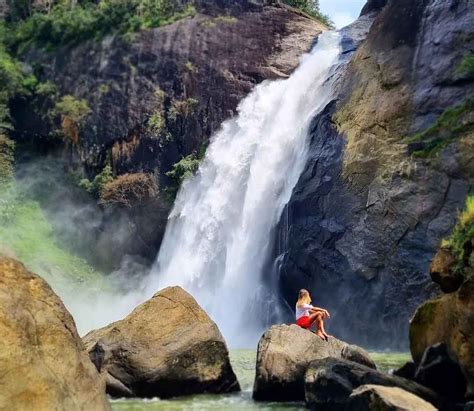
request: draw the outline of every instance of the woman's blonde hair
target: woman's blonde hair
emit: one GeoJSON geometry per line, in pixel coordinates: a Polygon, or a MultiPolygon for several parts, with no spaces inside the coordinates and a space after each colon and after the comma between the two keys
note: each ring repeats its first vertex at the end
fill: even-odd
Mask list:
{"type": "Polygon", "coordinates": [[[309,292],[305,289],[302,289],[299,291],[298,298],[296,305],[299,306],[301,306],[306,304],[310,304],[312,300],[311,299],[309,292]]]}

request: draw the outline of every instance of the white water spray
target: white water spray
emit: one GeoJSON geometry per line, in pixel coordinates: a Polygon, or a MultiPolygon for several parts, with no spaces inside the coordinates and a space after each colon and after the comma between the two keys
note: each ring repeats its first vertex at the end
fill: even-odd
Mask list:
{"type": "Polygon", "coordinates": [[[147,286],[147,291],[153,292],[169,285],[180,285],[190,292],[215,320],[226,338],[233,345],[243,345],[256,339],[260,330],[258,320],[268,301],[254,302],[262,283],[263,269],[272,246],[271,231],[276,227],[307,160],[309,126],[311,119],[330,101],[332,86],[329,75],[340,54],[340,35],[330,32],[321,35],[313,51],[302,58],[299,68],[286,80],[266,81],[259,85],[239,105],[238,116],[224,123],[221,129],[213,138],[197,174],[183,184],[171,213],[162,246],[147,286]]]}

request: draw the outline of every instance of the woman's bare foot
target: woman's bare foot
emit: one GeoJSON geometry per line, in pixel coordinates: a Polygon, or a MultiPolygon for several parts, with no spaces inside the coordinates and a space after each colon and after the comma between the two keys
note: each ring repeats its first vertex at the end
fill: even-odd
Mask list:
{"type": "Polygon", "coordinates": [[[323,332],[323,334],[325,337],[326,341],[328,341],[328,340],[330,336],[330,335],[325,332],[323,332]]]}
{"type": "Polygon", "coordinates": [[[320,337],[323,341],[327,341],[325,336],[321,331],[317,331],[315,334],[320,337]]]}

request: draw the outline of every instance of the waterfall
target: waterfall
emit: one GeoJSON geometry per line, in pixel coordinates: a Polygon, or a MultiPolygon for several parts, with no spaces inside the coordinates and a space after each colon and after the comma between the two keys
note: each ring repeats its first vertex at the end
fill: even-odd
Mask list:
{"type": "Polygon", "coordinates": [[[263,273],[272,245],[272,234],[306,163],[309,140],[309,126],[312,118],[330,101],[332,94],[330,74],[340,55],[340,34],[333,32],[321,34],[316,45],[310,53],[302,57],[300,65],[287,80],[266,81],[259,85],[239,104],[237,116],[223,123],[221,129],[213,137],[196,175],[182,184],[171,213],[162,245],[147,284],[147,291],[155,291],[169,285],[180,285],[191,293],[217,323],[227,340],[233,345],[241,346],[257,339],[262,326],[259,321],[261,313],[267,311],[271,302],[265,295],[263,273]]]}

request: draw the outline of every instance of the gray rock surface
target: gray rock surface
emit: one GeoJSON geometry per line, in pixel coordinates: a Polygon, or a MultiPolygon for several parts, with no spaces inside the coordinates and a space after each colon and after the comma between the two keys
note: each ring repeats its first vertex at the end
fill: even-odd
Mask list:
{"type": "Polygon", "coordinates": [[[309,159],[280,222],[278,249],[281,268],[278,277],[280,293],[291,308],[299,288],[307,288],[317,296],[317,305],[326,307],[332,313],[331,332],[362,345],[406,349],[408,322],[418,305],[436,292],[436,287],[430,281],[428,268],[441,239],[448,235],[456,220],[457,211],[463,208],[466,196],[474,187],[473,161],[468,159],[472,149],[469,135],[453,144],[433,158],[419,159],[410,156],[403,139],[430,126],[444,110],[462,103],[474,90],[473,80],[459,79],[455,70],[473,47],[474,12],[471,1],[463,0],[452,2],[400,0],[389,0],[376,18],[366,39],[355,53],[342,80],[338,97],[312,122],[309,159]]]}
{"type": "Polygon", "coordinates": [[[225,393],[240,390],[239,384],[230,364],[227,346],[216,325],[199,306],[192,296],[179,287],[169,287],[157,293],[149,300],[138,306],[125,318],[98,330],[91,331],[83,339],[92,361],[106,380],[108,393],[113,396],[122,397],[158,397],[162,398],[199,393],[225,393]]]}
{"type": "Polygon", "coordinates": [[[353,391],[359,387],[369,384],[400,388],[422,398],[427,401],[436,406],[441,404],[440,397],[435,393],[429,389],[415,382],[399,377],[391,376],[362,365],[346,360],[334,358],[327,358],[314,361],[309,365],[305,375],[305,397],[307,406],[313,409],[324,410],[330,410],[339,409],[344,407],[353,391]]]}
{"type": "Polygon", "coordinates": [[[259,400],[282,401],[302,401],[304,397],[304,374],[311,361],[328,357],[341,358],[350,358],[375,369],[375,365],[366,351],[360,348],[346,343],[331,336],[328,342],[324,341],[313,333],[296,325],[279,325],[272,327],[264,333],[258,344],[256,374],[253,392],[254,399],[259,400]]]}

